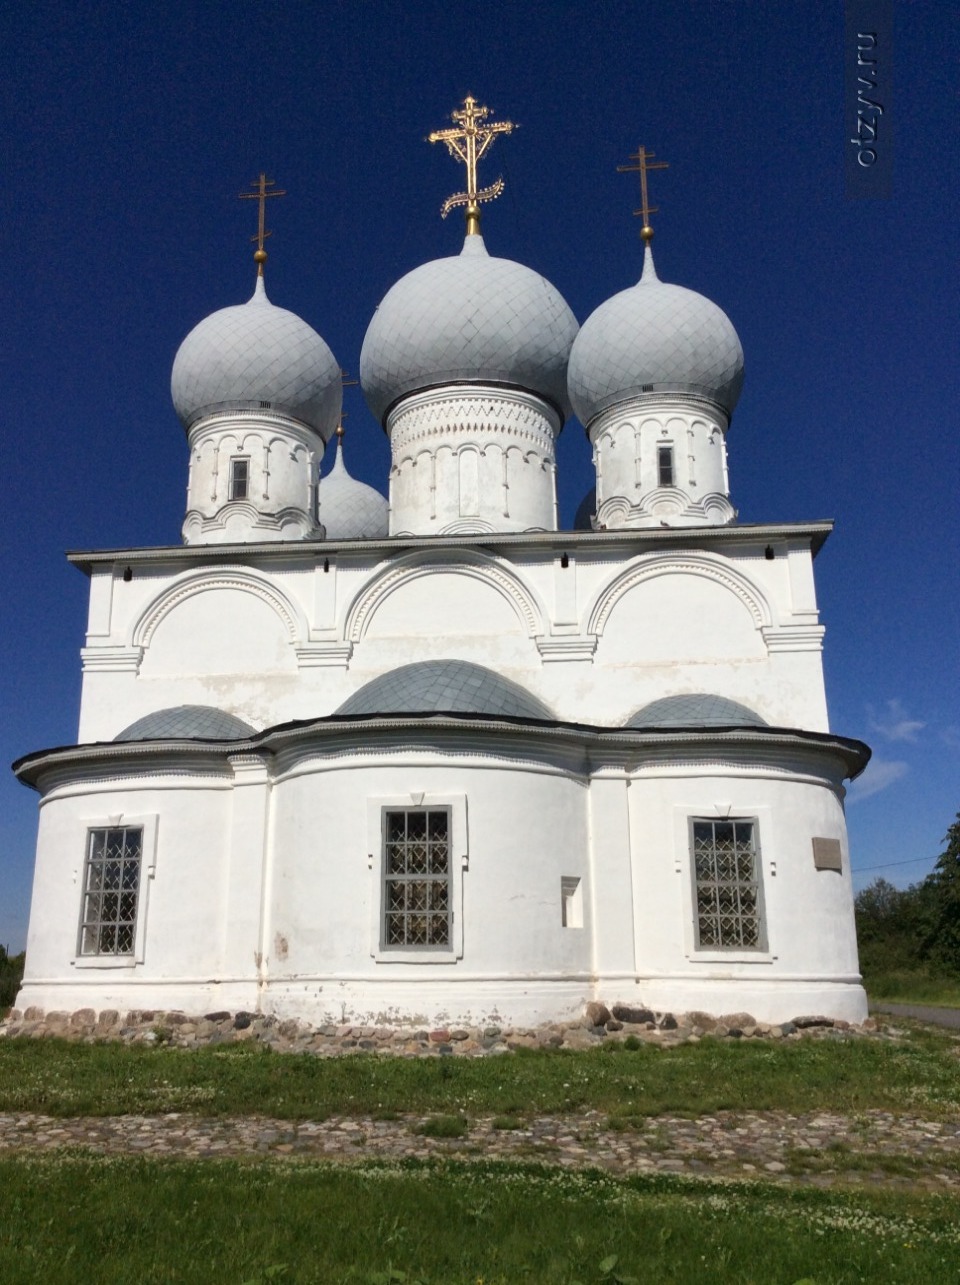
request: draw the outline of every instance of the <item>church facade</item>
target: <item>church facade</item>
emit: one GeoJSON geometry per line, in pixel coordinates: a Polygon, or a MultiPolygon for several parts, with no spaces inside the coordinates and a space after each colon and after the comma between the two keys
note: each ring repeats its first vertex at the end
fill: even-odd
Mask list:
{"type": "MultiPolygon", "coordinates": [[[[363,393],[391,440],[389,499],[349,477],[338,436],[334,468],[318,481],[319,461],[340,425],[341,369],[321,336],[266,297],[261,246],[254,297],[202,320],[178,350],[171,387],[191,453],[182,546],[71,554],[91,582],[78,744],[26,755],[14,768],[41,796],[35,881],[21,1007],[262,1011],[312,1022],[528,1024],[574,1017],[593,998],[675,1011],[748,1012],[765,1022],[812,1012],[858,1021],[867,1014],[857,961],[843,782],[863,770],[870,751],[828,729],[812,561],[830,532],[829,523],[738,524],[730,493],[725,441],[744,372],[734,326],[713,302],[657,277],[648,238],[642,279],[599,307],[581,329],[558,291],[530,268],[489,254],[480,233],[476,166],[468,166],[467,233],[461,253],[414,268],[388,292],[370,325],[359,362],[363,393]],[[555,440],[572,408],[592,443],[596,480],[571,531],[557,529],[555,440]]],[[[454,118],[454,150],[492,126],[469,98],[454,118]]]]}

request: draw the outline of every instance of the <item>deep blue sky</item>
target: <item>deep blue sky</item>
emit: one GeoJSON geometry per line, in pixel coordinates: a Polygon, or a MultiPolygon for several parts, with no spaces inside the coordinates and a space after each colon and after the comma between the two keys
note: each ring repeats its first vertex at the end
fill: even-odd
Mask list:
{"type": "MultiPolygon", "coordinates": [[[[65,549],[178,543],[184,504],[186,444],[169,399],[169,368],[180,340],[203,315],[251,294],[254,206],[234,198],[263,167],[290,195],[269,205],[268,293],[320,330],[347,371],[356,372],[365,327],[385,290],[407,269],[459,248],[462,224],[437,212],[460,178],[445,152],[422,141],[469,92],[522,127],[494,149],[482,180],[504,173],[508,189],[484,219],[488,249],[540,269],[564,294],[579,319],[639,275],[635,180],[615,170],[641,142],[671,164],[655,181],[658,273],[715,299],[735,322],[746,352],[747,384],[729,436],[732,493],[744,522],[836,518],[838,528],[816,561],[833,729],[872,742],[876,757],[848,809],[857,887],[880,874],[904,884],[927,873],[960,804],[958,678],[957,196],[956,15],[938,0],[896,6],[894,95],[885,119],[897,136],[892,200],[849,201],[843,195],[843,11],[840,2],[549,0],[503,3],[158,3],[8,4],[0,20],[0,94],[4,119],[2,376],[6,465],[2,757],[75,740],[87,581],[61,557],[65,549]]],[[[36,795],[0,776],[0,943],[24,944],[36,824],[36,795]]],[[[353,473],[385,490],[388,446],[356,388],[347,391],[347,462],[353,473]]],[[[589,454],[580,424],[569,422],[559,442],[564,523],[592,481],[589,454]]]]}

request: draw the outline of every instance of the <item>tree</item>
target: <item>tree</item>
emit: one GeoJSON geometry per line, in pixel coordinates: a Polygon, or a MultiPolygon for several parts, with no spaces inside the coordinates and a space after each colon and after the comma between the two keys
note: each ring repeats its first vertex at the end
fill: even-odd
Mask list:
{"type": "Polygon", "coordinates": [[[25,952],[15,956],[10,956],[6,947],[0,945],[0,1014],[13,1004],[20,986],[23,974],[25,959],[25,952]]]}
{"type": "Polygon", "coordinates": [[[945,849],[938,859],[933,870],[924,881],[924,888],[929,908],[929,923],[921,947],[921,954],[935,967],[960,977],[960,812],[944,837],[945,849]]]}
{"type": "Polygon", "coordinates": [[[900,890],[883,878],[878,878],[858,894],[855,901],[856,922],[861,966],[866,976],[906,971],[910,972],[923,969],[924,965],[920,955],[920,946],[925,934],[923,928],[923,900],[919,884],[900,890]]]}

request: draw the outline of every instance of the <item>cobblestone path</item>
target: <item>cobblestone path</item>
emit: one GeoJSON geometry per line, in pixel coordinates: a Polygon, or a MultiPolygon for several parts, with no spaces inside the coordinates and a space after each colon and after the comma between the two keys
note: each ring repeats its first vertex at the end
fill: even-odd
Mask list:
{"type": "Polygon", "coordinates": [[[960,1193],[960,1121],[934,1121],[870,1110],[854,1117],[826,1113],[746,1112],[719,1113],[692,1119],[669,1116],[638,1119],[634,1128],[610,1129],[607,1116],[596,1113],[529,1119],[519,1128],[496,1128],[492,1117],[473,1118],[463,1139],[422,1137],[413,1131],[427,1118],[413,1115],[391,1120],[333,1117],[323,1121],[292,1122],[266,1118],[205,1118],[184,1114],[57,1119],[36,1114],[0,1114],[0,1154],[32,1154],[77,1147],[93,1153],[185,1158],[268,1157],[293,1160],[316,1159],[346,1163],[375,1159],[442,1156],[539,1161],[567,1167],[598,1166],[620,1174],[664,1172],[726,1179],[761,1178],[782,1183],[812,1183],[819,1186],[863,1185],[960,1193]]]}

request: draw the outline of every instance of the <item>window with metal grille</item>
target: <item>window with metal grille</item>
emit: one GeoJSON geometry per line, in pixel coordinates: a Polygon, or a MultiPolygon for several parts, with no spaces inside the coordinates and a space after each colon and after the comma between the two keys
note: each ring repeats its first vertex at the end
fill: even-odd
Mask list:
{"type": "Polygon", "coordinates": [[[384,868],[382,945],[384,949],[410,947],[448,947],[451,943],[452,906],[449,809],[385,809],[383,814],[384,868]]]}
{"type": "Polygon", "coordinates": [[[82,956],[99,955],[133,955],[135,949],[137,914],[143,846],[143,827],[91,829],[88,833],[78,953],[82,956]]]}
{"type": "Polygon", "coordinates": [[[765,944],[762,912],[759,857],[756,835],[756,821],[751,819],[719,820],[694,819],[692,823],[692,840],[696,907],[695,912],[697,944],[698,949],[763,949],[765,944]]]}
{"type": "Polygon", "coordinates": [[[657,452],[658,472],[658,485],[662,487],[673,487],[674,481],[673,448],[668,445],[660,445],[657,452]]]}
{"type": "Polygon", "coordinates": [[[247,499],[249,492],[249,459],[240,457],[233,457],[230,462],[229,489],[229,500],[247,499]]]}

